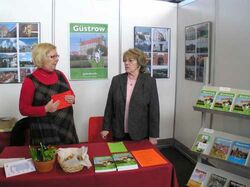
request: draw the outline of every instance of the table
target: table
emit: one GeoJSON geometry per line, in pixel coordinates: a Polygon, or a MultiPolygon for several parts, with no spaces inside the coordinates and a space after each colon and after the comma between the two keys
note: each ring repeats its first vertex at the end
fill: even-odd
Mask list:
{"type": "MultiPolygon", "coordinates": [[[[178,184],[176,174],[173,166],[170,162],[167,164],[143,168],[139,166],[139,169],[124,171],[118,171],[103,173],[95,173],[93,166],[89,169],[85,169],[79,172],[75,173],[65,173],[60,167],[58,162],[52,171],[48,173],[40,173],[34,172],[12,177],[8,178],[5,177],[5,173],[3,168],[0,168],[0,187],[12,187],[16,186],[21,187],[41,187],[67,187],[71,186],[76,187],[136,187],[178,187],[178,184]]],[[[88,152],[90,159],[93,165],[93,156],[99,156],[110,155],[110,152],[107,143],[101,142],[103,143],[86,143],[70,145],[67,146],[74,147],[80,147],[83,145],[88,147],[88,152]]],[[[6,158],[21,157],[30,158],[28,151],[28,146],[22,146],[20,147],[6,147],[0,155],[0,158],[6,158]]],[[[129,151],[153,148],[161,154],[156,147],[151,144],[148,140],[143,140],[141,141],[125,141],[124,143],[129,151]]]]}

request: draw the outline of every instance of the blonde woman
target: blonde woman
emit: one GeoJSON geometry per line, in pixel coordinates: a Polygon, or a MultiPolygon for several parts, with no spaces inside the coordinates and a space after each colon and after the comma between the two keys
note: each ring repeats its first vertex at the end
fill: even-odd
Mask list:
{"type": "MultiPolygon", "coordinates": [[[[59,57],[55,45],[48,43],[40,43],[33,48],[32,53],[32,58],[33,62],[37,68],[32,74],[26,77],[22,85],[19,102],[19,109],[21,114],[25,116],[29,116],[31,145],[37,145],[41,142],[45,145],[73,144],[79,142],[75,128],[73,116],[73,110],[72,106],[58,110],[59,101],[54,102],[51,98],[52,95],[64,92],[70,90],[73,92],[67,79],[61,71],[56,70],[56,66],[59,61],[59,57]]],[[[65,95],[65,101],[72,105],[75,101],[75,94],[65,95]]]]}

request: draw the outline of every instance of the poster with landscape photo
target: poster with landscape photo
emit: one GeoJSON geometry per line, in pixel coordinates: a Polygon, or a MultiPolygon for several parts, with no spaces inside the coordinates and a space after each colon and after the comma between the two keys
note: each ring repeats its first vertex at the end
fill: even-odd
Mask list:
{"type": "Polygon", "coordinates": [[[210,58],[209,60],[210,54],[210,42],[211,38],[210,34],[211,26],[211,22],[206,22],[202,23],[188,26],[185,27],[185,79],[188,80],[196,81],[201,82],[209,82],[209,70],[210,58]]]}
{"type": "Polygon", "coordinates": [[[25,77],[33,72],[35,68],[32,62],[31,55],[31,51],[33,46],[37,44],[40,40],[39,33],[40,27],[39,23],[29,23],[7,22],[0,22],[0,84],[9,83],[19,83],[23,81],[25,77]]]}
{"type": "Polygon", "coordinates": [[[134,47],[137,48],[141,50],[146,54],[147,58],[147,73],[149,73],[152,77],[157,78],[169,78],[170,72],[169,56],[170,36],[170,29],[168,28],[152,27],[140,27],[136,26],[135,28],[134,26],[134,47]]]}
{"type": "Polygon", "coordinates": [[[79,80],[102,79],[106,79],[108,74],[108,24],[78,23],[70,23],[70,76],[71,80],[79,80]]]}

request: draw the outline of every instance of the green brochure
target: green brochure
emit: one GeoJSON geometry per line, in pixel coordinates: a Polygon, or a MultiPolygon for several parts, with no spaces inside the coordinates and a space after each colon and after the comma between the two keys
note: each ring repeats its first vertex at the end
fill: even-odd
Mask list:
{"type": "Polygon", "coordinates": [[[108,145],[109,149],[111,153],[124,152],[128,152],[128,151],[123,142],[109,142],[108,145]]]}

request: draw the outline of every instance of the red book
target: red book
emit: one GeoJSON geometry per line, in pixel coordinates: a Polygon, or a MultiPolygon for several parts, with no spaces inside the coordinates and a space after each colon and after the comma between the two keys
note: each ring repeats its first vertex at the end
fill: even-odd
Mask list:
{"type": "Polygon", "coordinates": [[[59,100],[60,102],[60,103],[57,109],[59,110],[70,106],[73,104],[71,104],[66,101],[65,100],[65,96],[68,95],[73,95],[73,92],[70,90],[57,94],[55,94],[51,96],[51,100],[52,98],[54,103],[55,102],[59,100]]]}

